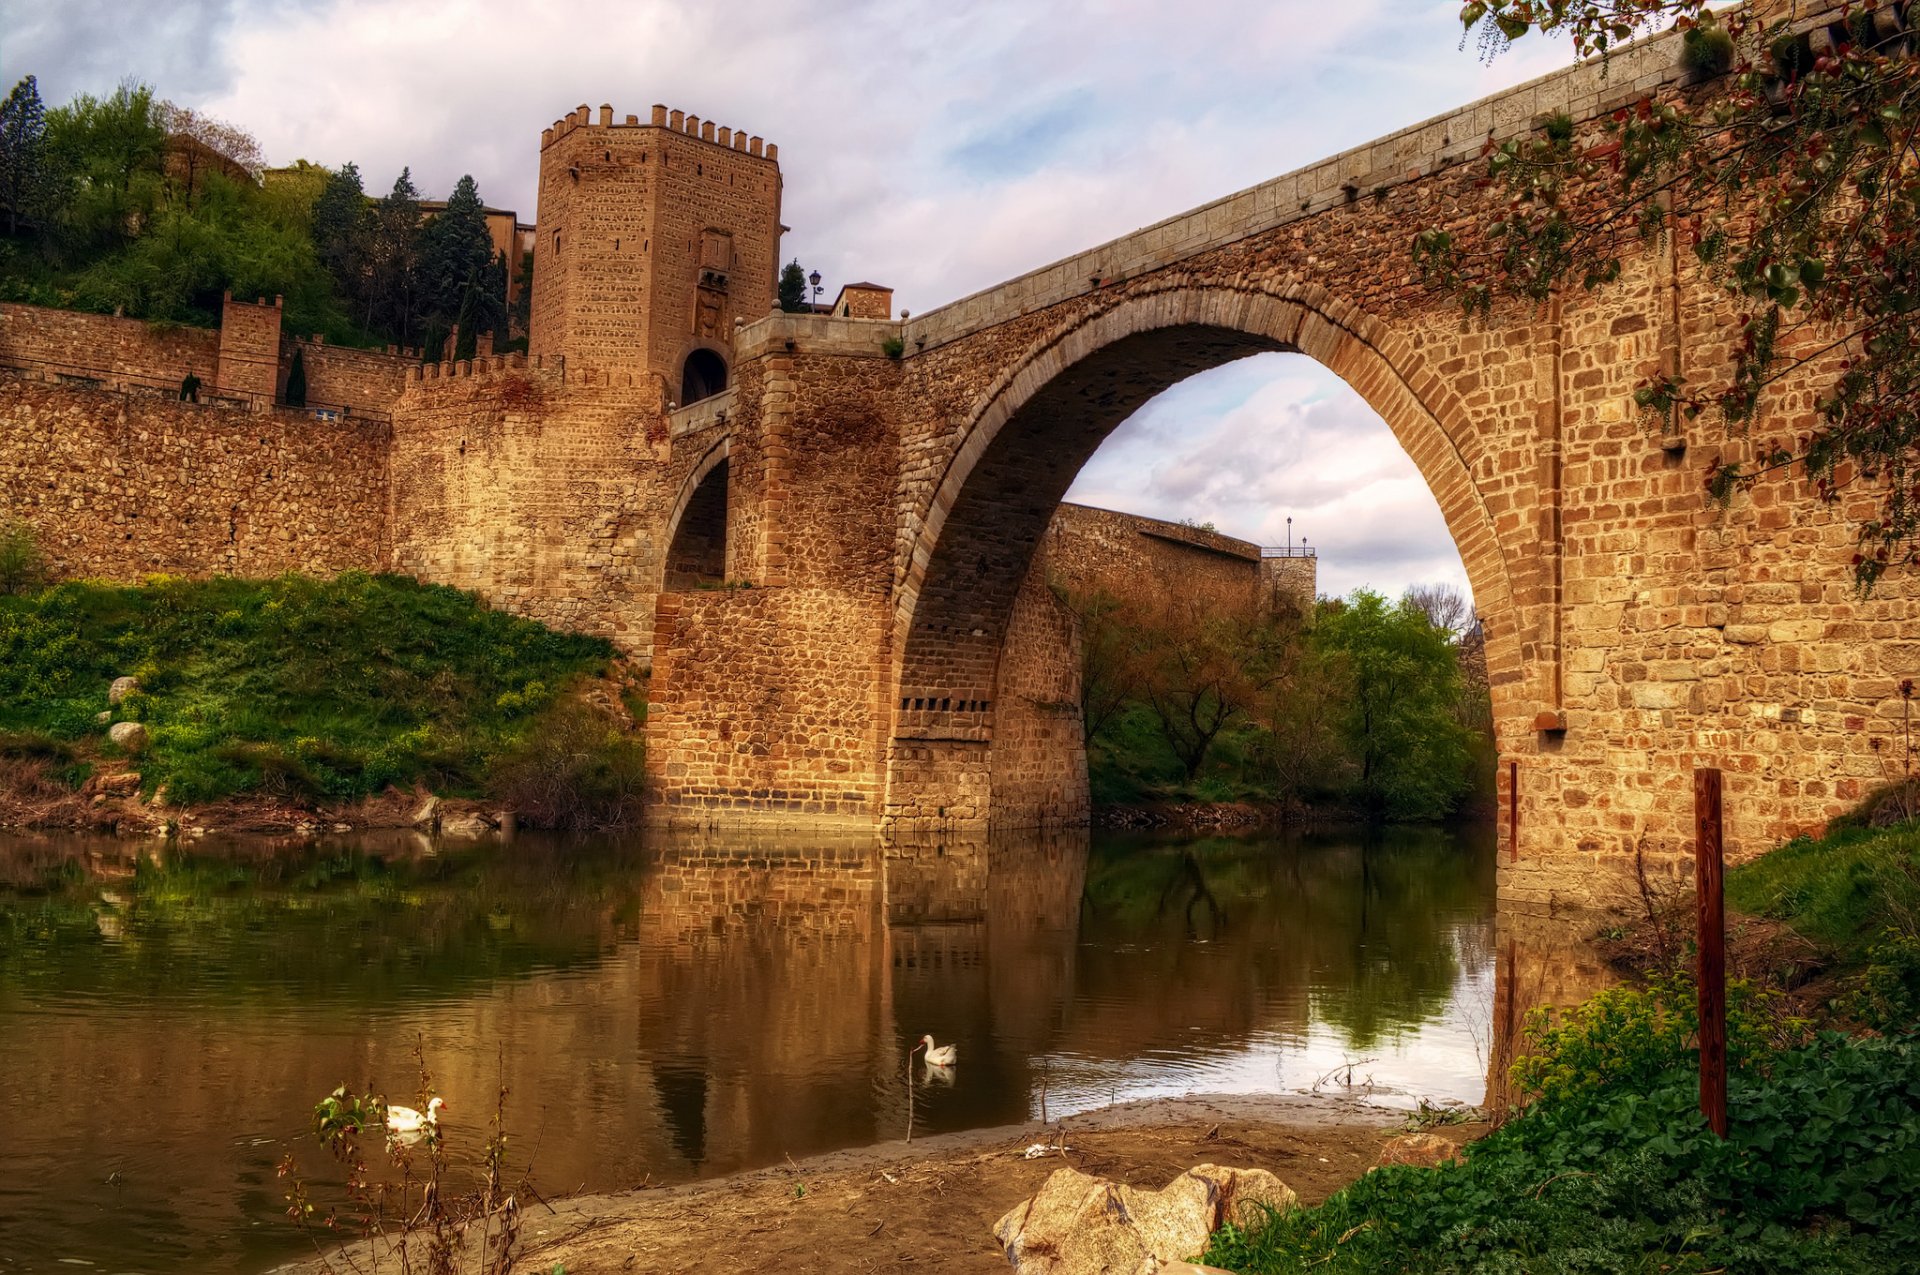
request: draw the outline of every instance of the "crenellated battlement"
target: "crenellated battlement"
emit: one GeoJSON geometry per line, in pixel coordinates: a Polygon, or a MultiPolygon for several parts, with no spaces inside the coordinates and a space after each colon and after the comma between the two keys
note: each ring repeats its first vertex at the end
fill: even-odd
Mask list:
{"type": "Polygon", "coordinates": [[[590,106],[583,104],[542,131],[541,151],[581,130],[663,129],[669,132],[713,144],[718,147],[778,163],[778,146],[748,133],[660,104],[652,105],[648,122],[643,125],[637,115],[629,114],[616,123],[614,108],[609,104],[600,105],[596,121],[590,106]]]}

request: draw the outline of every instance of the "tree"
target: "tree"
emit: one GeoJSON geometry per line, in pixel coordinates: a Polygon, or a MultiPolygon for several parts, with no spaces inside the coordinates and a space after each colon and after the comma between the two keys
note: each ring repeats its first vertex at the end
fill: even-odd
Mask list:
{"type": "Polygon", "coordinates": [[[806,273],[795,258],[783,268],[779,277],[777,293],[779,308],[787,313],[804,312],[809,310],[806,273]]]}
{"type": "Polygon", "coordinates": [[[1856,517],[1856,576],[1863,589],[1920,549],[1920,178],[1912,161],[1920,142],[1920,71],[1892,3],[1827,6],[1831,22],[1797,34],[1788,20],[1764,21],[1744,9],[1715,14],[1700,0],[1474,0],[1461,17],[1489,54],[1530,35],[1568,33],[1578,56],[1601,55],[1629,39],[1667,27],[1682,32],[1684,62],[1707,86],[1645,97],[1588,126],[1554,116],[1532,135],[1489,148],[1487,172],[1507,203],[1492,219],[1421,232],[1413,249],[1427,281],[1456,294],[1469,310],[1487,312],[1501,296],[1543,301],[1572,287],[1601,288],[1620,276],[1624,259],[1651,238],[1677,234],[1738,307],[1738,327],[1730,369],[1710,382],[1690,382],[1669,366],[1645,378],[1635,395],[1643,411],[1667,424],[1712,413],[1737,435],[1751,428],[1766,397],[1785,383],[1817,385],[1815,415],[1803,434],[1759,441],[1751,461],[1717,460],[1708,478],[1708,494],[1720,499],[1798,467],[1830,503],[1853,487],[1872,493],[1856,517]]]}
{"type": "Polygon", "coordinates": [[[1197,778],[1220,734],[1247,713],[1266,682],[1265,633],[1244,618],[1211,613],[1197,602],[1173,602],[1145,624],[1137,693],[1155,717],[1163,738],[1181,764],[1189,785],[1197,778]]]}
{"type": "Polygon", "coordinates": [[[283,397],[285,405],[292,407],[305,407],[307,398],[307,381],[302,350],[296,346],[290,363],[283,397]]]}
{"type": "Polygon", "coordinates": [[[1446,584],[1413,585],[1406,592],[1406,599],[1426,616],[1431,625],[1442,632],[1451,640],[1457,640],[1475,620],[1472,602],[1460,590],[1446,584]]]}
{"type": "Polygon", "coordinates": [[[1081,638],[1082,674],[1081,678],[1084,739],[1091,745],[1135,700],[1140,684],[1140,632],[1126,605],[1103,590],[1084,597],[1055,587],[1058,594],[1078,618],[1081,638]]]}
{"type": "Polygon", "coordinates": [[[162,100],[155,107],[156,120],[167,136],[169,149],[168,169],[180,178],[184,197],[190,204],[200,192],[208,168],[256,181],[265,167],[265,156],[257,140],[245,130],[218,118],[162,100]]]}
{"type": "Polygon", "coordinates": [[[389,341],[402,346],[414,345],[420,316],[417,297],[421,232],[419,196],[410,179],[410,169],[404,169],[389,193],[374,206],[368,239],[368,285],[365,301],[366,327],[383,332],[389,341]]]}
{"type": "Polygon", "coordinates": [[[58,250],[70,256],[107,250],[128,243],[145,231],[160,198],[166,134],[159,123],[151,88],[128,81],[103,100],[84,94],[45,115],[49,213],[58,250]]]}
{"type": "Polygon", "coordinates": [[[351,161],[329,175],[311,210],[311,237],[317,255],[346,297],[364,302],[367,297],[367,281],[374,216],[366,200],[360,172],[351,161]]]}
{"type": "Polygon", "coordinates": [[[1339,678],[1342,694],[1341,729],[1358,772],[1356,787],[1359,800],[1370,816],[1398,819],[1429,819],[1447,814],[1468,784],[1466,737],[1454,711],[1460,694],[1458,665],[1448,640],[1409,599],[1390,607],[1379,594],[1362,589],[1343,602],[1325,605],[1313,630],[1314,645],[1328,671],[1339,678]]]}
{"type": "Polygon", "coordinates": [[[487,226],[485,209],[472,176],[462,176],[443,209],[428,222],[420,234],[419,275],[421,315],[429,331],[429,348],[442,339],[457,323],[460,343],[453,357],[471,357],[479,331],[496,331],[505,316],[505,265],[496,263],[496,254],[487,226]]]}
{"type": "Polygon", "coordinates": [[[7,211],[9,235],[17,235],[23,218],[31,224],[38,218],[46,191],[45,113],[34,75],[25,76],[0,104],[0,203],[7,211]]]}

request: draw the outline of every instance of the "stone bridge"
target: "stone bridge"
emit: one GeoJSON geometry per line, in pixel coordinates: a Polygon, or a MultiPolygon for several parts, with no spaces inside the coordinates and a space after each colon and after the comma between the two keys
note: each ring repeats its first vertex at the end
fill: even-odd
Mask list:
{"type": "MultiPolygon", "coordinates": [[[[1416,280],[1407,248],[1417,229],[1487,215],[1481,147],[1562,109],[1583,120],[1679,82],[1673,41],[1655,39],[1600,68],[1573,68],[1175,218],[907,322],[778,314],[739,331],[730,391],[672,414],[671,450],[685,460],[669,560],[724,553],[723,587],[662,592],[656,613],[649,766],[662,810],[707,821],[772,812],[907,829],[1081,821],[1088,814],[1072,621],[1028,570],[1043,528],[1078,471],[1117,423],[1180,379],[1261,351],[1301,352],[1343,377],[1389,426],[1437,497],[1484,619],[1500,759],[1502,888],[1509,897],[1582,902],[1615,894],[1636,859],[1661,876],[1685,871],[1694,766],[1725,767],[1736,855],[1819,825],[1885,778],[1900,677],[1914,671],[1911,589],[1901,581],[1865,601],[1854,594],[1847,512],[1820,506],[1793,480],[1718,509],[1702,493],[1708,464],[1742,445],[1700,422],[1678,435],[1649,426],[1632,405],[1633,386],[1662,362],[1698,379],[1727,365],[1731,327],[1723,295],[1671,242],[1652,247],[1617,287],[1471,322],[1416,280]]],[[[1811,396],[1790,387],[1781,402],[1804,412],[1811,396]]]]}

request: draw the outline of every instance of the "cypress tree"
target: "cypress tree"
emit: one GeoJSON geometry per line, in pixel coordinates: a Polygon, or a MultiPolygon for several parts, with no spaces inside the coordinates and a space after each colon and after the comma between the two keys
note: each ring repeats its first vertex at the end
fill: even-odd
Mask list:
{"type": "Polygon", "coordinates": [[[420,263],[422,312],[429,329],[439,337],[457,323],[461,334],[454,357],[470,357],[478,332],[496,330],[504,311],[504,272],[496,268],[496,254],[487,227],[484,207],[472,176],[462,176],[444,207],[423,230],[420,263]]]}
{"type": "Polygon", "coordinates": [[[4,204],[8,218],[8,234],[17,235],[22,217],[31,222],[35,219],[39,200],[45,185],[45,110],[38,91],[36,76],[28,75],[15,86],[0,105],[0,203],[4,204]]]}
{"type": "Polygon", "coordinates": [[[791,313],[807,311],[807,281],[805,273],[799,262],[795,258],[783,268],[779,277],[777,293],[779,307],[782,311],[791,313]]]}
{"type": "Polygon", "coordinates": [[[302,351],[296,347],[289,369],[284,396],[285,405],[292,407],[305,407],[307,398],[307,382],[302,351]]]}

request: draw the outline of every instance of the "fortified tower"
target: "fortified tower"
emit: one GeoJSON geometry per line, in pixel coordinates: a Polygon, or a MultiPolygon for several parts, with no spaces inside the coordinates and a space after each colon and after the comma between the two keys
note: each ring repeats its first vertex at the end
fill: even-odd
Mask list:
{"type": "Polygon", "coordinates": [[[773,304],[779,247],[781,187],[776,145],[657,104],[645,126],[632,114],[616,125],[611,105],[601,105],[596,123],[584,104],[542,134],[529,350],[532,355],[564,356],[570,366],[658,377],[665,400],[680,405],[708,396],[729,384],[735,319],[761,319],[773,304]]]}

